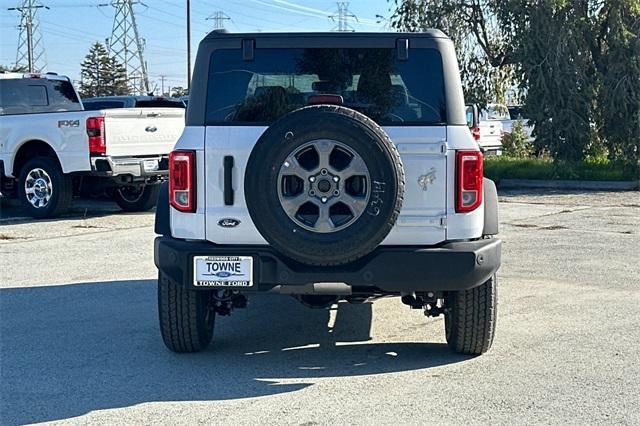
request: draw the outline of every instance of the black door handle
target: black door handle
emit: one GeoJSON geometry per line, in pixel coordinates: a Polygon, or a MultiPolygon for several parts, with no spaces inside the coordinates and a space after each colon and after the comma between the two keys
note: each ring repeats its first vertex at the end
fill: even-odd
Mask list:
{"type": "Polygon", "coordinates": [[[234,160],[233,156],[225,156],[223,161],[224,175],[224,205],[230,206],[234,204],[234,194],[232,178],[232,173],[234,165],[234,160]]]}

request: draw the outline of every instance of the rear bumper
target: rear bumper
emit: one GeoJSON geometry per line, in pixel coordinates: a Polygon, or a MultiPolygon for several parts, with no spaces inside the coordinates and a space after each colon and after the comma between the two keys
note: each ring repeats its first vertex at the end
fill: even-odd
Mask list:
{"type": "Polygon", "coordinates": [[[269,291],[278,286],[307,286],[314,283],[346,283],[356,291],[360,288],[372,290],[377,289],[384,293],[394,293],[418,291],[451,291],[468,289],[482,284],[496,272],[501,263],[501,241],[497,239],[486,239],[464,242],[453,242],[432,248],[415,247],[381,246],[368,255],[351,264],[331,267],[314,267],[298,263],[281,255],[268,246],[226,246],[203,242],[183,241],[164,236],[155,239],[154,260],[158,269],[174,281],[192,289],[212,289],[193,286],[193,256],[253,256],[254,287],[242,288],[243,292],[269,291]]]}
{"type": "Polygon", "coordinates": [[[503,146],[501,142],[499,141],[495,143],[486,143],[480,142],[478,143],[480,148],[482,152],[487,154],[490,155],[501,155],[503,150],[503,146]]]}
{"type": "Polygon", "coordinates": [[[168,176],[168,155],[158,155],[160,156],[138,157],[112,157],[108,156],[100,157],[91,157],[91,175],[101,177],[114,177],[127,175],[134,177],[149,177],[168,176]],[[149,167],[157,163],[157,168],[149,167]]]}

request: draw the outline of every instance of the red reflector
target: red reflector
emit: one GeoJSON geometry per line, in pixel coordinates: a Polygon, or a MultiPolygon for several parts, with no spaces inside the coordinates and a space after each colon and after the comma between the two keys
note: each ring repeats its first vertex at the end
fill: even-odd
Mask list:
{"type": "Polygon", "coordinates": [[[169,189],[170,205],[180,212],[195,212],[196,208],[195,197],[195,152],[178,150],[170,153],[169,158],[169,189]]]}
{"type": "Polygon", "coordinates": [[[461,213],[473,211],[482,204],[483,184],[483,156],[481,152],[477,151],[456,151],[456,212],[461,213]]]}
{"type": "Polygon", "coordinates": [[[104,121],[104,117],[100,116],[101,117],[89,117],[86,121],[86,130],[88,137],[90,155],[106,155],[105,125],[104,121]]]}
{"type": "Polygon", "coordinates": [[[339,95],[324,94],[326,95],[312,95],[308,97],[308,105],[327,104],[343,104],[343,97],[339,95]]]}

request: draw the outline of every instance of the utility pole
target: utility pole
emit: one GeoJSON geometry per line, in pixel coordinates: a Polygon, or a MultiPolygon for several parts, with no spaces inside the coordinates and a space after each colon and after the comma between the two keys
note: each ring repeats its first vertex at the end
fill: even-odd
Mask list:
{"type": "Polygon", "coordinates": [[[187,31],[187,70],[186,89],[188,93],[190,89],[191,69],[191,17],[190,0],[186,0],[186,9],[187,31]]]}
{"type": "Polygon", "coordinates": [[[146,62],[144,59],[144,40],[140,37],[133,8],[134,5],[139,4],[146,7],[146,5],[139,0],[112,0],[107,4],[101,4],[98,6],[111,6],[115,8],[115,12],[111,36],[109,40],[108,47],[109,54],[115,58],[124,65],[128,82],[140,78],[140,88],[137,88],[135,82],[128,85],[135,90],[145,94],[149,92],[150,88],[146,62]]]}
{"type": "Polygon", "coordinates": [[[164,75],[160,75],[161,83],[161,96],[163,96],[165,92],[164,91],[164,83],[166,76],[164,75]]]}
{"type": "Polygon", "coordinates": [[[26,66],[30,73],[44,71],[47,67],[44,48],[41,34],[39,28],[39,21],[37,15],[38,9],[49,9],[49,7],[41,5],[38,0],[23,0],[21,6],[8,8],[9,11],[16,11],[21,12],[19,41],[16,56],[16,68],[22,67],[26,66]]]}
{"type": "Polygon", "coordinates": [[[338,12],[328,17],[334,22],[336,22],[336,26],[331,31],[346,32],[353,32],[356,30],[349,24],[349,20],[353,18],[358,22],[358,17],[349,10],[349,2],[337,2],[338,12]]]}
{"type": "Polygon", "coordinates": [[[208,20],[213,20],[214,22],[214,26],[213,30],[224,30],[225,28],[224,21],[226,20],[230,20],[231,18],[222,11],[217,11],[212,15],[205,19],[208,20]]]}

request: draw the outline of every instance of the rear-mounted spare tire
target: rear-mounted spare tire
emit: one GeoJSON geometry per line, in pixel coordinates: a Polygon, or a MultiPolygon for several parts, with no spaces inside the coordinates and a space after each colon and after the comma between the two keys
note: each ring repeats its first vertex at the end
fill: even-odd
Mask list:
{"type": "Polygon", "coordinates": [[[308,265],[337,265],[349,263],[366,255],[381,243],[391,230],[401,209],[404,192],[404,172],[399,153],[383,129],[366,116],[348,108],[328,105],[319,105],[302,108],[283,117],[266,130],[255,146],[249,158],[245,175],[245,199],[251,217],[260,234],[277,250],[288,257],[308,265]]]}

